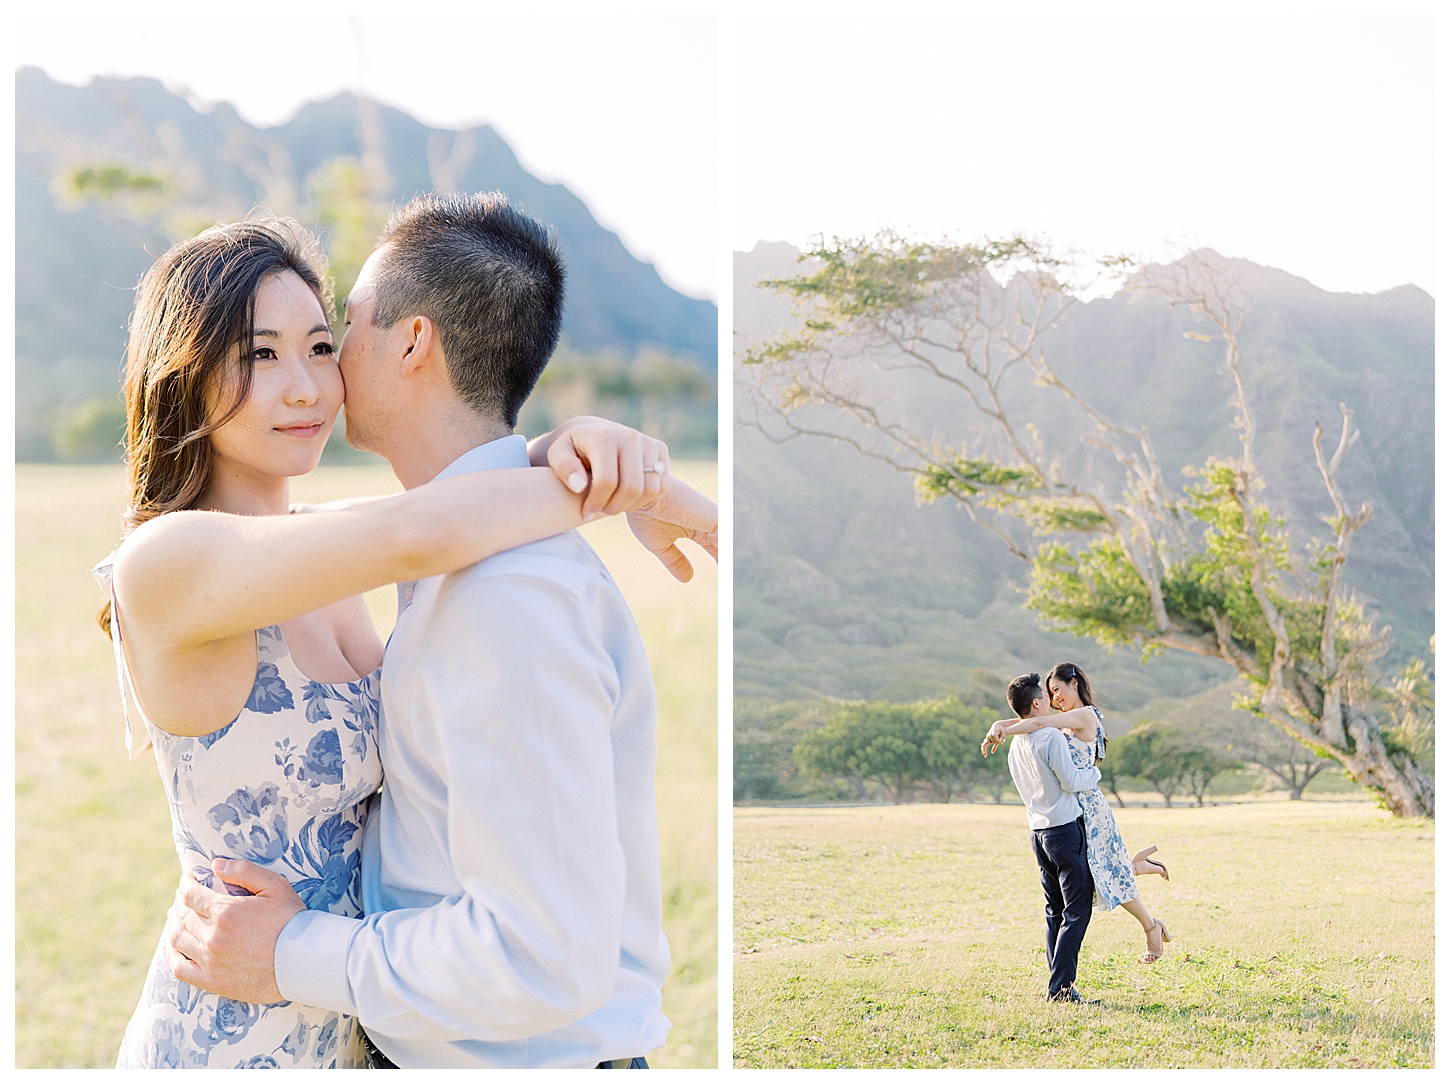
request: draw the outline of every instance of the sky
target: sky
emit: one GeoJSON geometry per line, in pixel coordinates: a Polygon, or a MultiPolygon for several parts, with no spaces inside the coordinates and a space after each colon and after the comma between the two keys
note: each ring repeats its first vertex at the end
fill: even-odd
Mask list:
{"type": "Polygon", "coordinates": [[[721,25],[727,93],[722,141],[727,212],[723,231],[733,249],[748,250],[761,238],[804,244],[813,236],[862,236],[888,227],[912,237],[968,239],[1024,231],[1093,253],[1170,254],[1173,246],[1205,247],[1284,269],[1333,291],[1374,292],[1409,283],[1434,293],[1434,25],[1431,4],[1183,3],[894,5],[890,16],[849,8],[826,20],[811,6],[740,1],[721,25]]]}
{"type": "Polygon", "coordinates": [[[653,262],[667,283],[691,296],[715,298],[718,259],[716,18],[694,8],[570,3],[512,5],[498,12],[476,3],[439,0],[418,7],[423,19],[400,17],[409,6],[359,2],[254,0],[243,7],[139,0],[127,5],[87,6],[84,18],[58,19],[46,5],[24,5],[14,15],[14,63],[38,65],[59,81],[82,85],[97,75],[155,77],[205,103],[228,101],[252,124],[283,124],[306,102],[358,89],[437,128],[489,123],[503,136],[529,171],[547,181],[564,183],[640,258],[653,262]]]}
{"type": "Polygon", "coordinates": [[[439,0],[416,25],[375,3],[257,1],[240,11],[160,0],[90,11],[84,20],[56,21],[45,7],[28,6],[16,16],[15,62],[38,64],[59,80],[82,83],[97,73],[153,75],[206,101],[228,100],[256,124],[281,123],[305,101],[357,87],[436,126],[492,123],[536,175],[568,184],[635,254],[654,263],[668,283],[694,296],[718,297],[719,250],[768,241],[869,234],[888,227],[912,236],[967,239],[1023,231],[1089,252],[1161,257],[1198,244],[1291,271],[1327,289],[1368,293],[1411,282],[1434,293],[1433,5],[1417,0],[1369,4],[1155,3],[898,3],[890,9],[741,0],[720,6],[721,68],[716,76],[717,18],[709,6],[559,3],[480,14],[480,5],[439,0]]]}

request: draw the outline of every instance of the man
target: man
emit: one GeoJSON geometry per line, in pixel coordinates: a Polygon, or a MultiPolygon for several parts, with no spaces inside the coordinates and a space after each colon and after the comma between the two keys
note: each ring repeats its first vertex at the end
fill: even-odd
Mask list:
{"type": "MultiPolygon", "coordinates": [[[[651,674],[632,616],[603,565],[576,533],[502,553],[456,574],[400,585],[400,612],[384,660],[378,741],[386,782],[367,823],[362,862],[363,920],[305,910],[285,880],[245,862],[216,862],[218,878],[255,894],[227,897],[184,878],[172,927],[172,967],[184,981],[241,1001],[289,1000],[357,1015],[368,1035],[375,1068],[640,1067],[670,1028],[659,1007],[670,958],[663,932],[653,784],[655,705],[651,674]]],[[[511,427],[557,342],[563,298],[563,264],[545,228],[496,194],[418,198],[395,214],[348,298],[340,365],[347,383],[348,442],[386,456],[405,487],[468,471],[528,466],[530,452],[511,427]]],[[[672,542],[682,536],[713,543],[713,505],[677,484],[649,479],[661,496],[631,526],[681,579],[689,564],[672,542]]],[[[645,478],[619,478],[619,490],[646,491],[645,478]]],[[[596,474],[621,467],[594,462],[596,474]]]]}
{"type": "MultiPolygon", "coordinates": [[[[1046,902],[1046,947],[1049,972],[1048,1001],[1085,1002],[1075,987],[1078,954],[1091,917],[1094,884],[1088,864],[1085,828],[1080,804],[1075,795],[1096,785],[1101,775],[1097,767],[1079,768],[1074,765],[1066,738],[1060,730],[1049,727],[1014,736],[1008,754],[1010,774],[1025,805],[1046,902]]],[[[1049,696],[1036,672],[1014,678],[1006,689],[1009,706],[1022,720],[1050,715],[1049,696]]],[[[992,731],[983,745],[984,755],[1002,739],[992,731]]]]}

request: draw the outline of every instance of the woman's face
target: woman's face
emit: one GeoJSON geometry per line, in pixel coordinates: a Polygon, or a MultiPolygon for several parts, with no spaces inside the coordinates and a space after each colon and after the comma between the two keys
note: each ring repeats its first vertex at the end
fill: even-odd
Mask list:
{"type": "MultiPolygon", "coordinates": [[[[317,465],[343,400],[343,382],[334,356],[332,335],[318,299],[304,281],[292,270],[266,275],[257,290],[251,358],[253,374],[249,396],[240,411],[210,436],[219,466],[244,474],[291,477],[308,473],[317,465]]],[[[225,386],[214,390],[208,407],[219,415],[232,402],[238,373],[232,371],[225,386]]]]}
{"type": "Polygon", "coordinates": [[[1049,679],[1047,683],[1048,690],[1052,705],[1059,711],[1067,711],[1083,706],[1077,692],[1075,679],[1064,682],[1056,679],[1049,679]]]}

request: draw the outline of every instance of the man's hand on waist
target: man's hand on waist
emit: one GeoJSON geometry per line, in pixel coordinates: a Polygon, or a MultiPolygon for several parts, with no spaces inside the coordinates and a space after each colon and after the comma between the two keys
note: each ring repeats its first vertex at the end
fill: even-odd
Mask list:
{"type": "Polygon", "coordinates": [[[274,967],[276,942],[286,924],[306,907],[286,879],[244,860],[214,859],[213,870],[223,882],[243,888],[253,895],[234,896],[205,887],[189,872],[183,873],[169,917],[165,937],[168,961],[175,978],[212,993],[243,1002],[269,1004],[285,1000],[278,989],[274,967]]]}

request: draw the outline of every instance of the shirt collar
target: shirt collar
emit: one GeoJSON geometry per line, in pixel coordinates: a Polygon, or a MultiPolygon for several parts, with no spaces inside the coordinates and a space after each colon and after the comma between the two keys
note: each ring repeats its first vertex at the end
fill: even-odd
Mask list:
{"type": "Polygon", "coordinates": [[[526,468],[530,466],[527,443],[523,435],[513,434],[478,446],[463,454],[436,475],[435,480],[486,470],[517,468],[526,468]]]}

